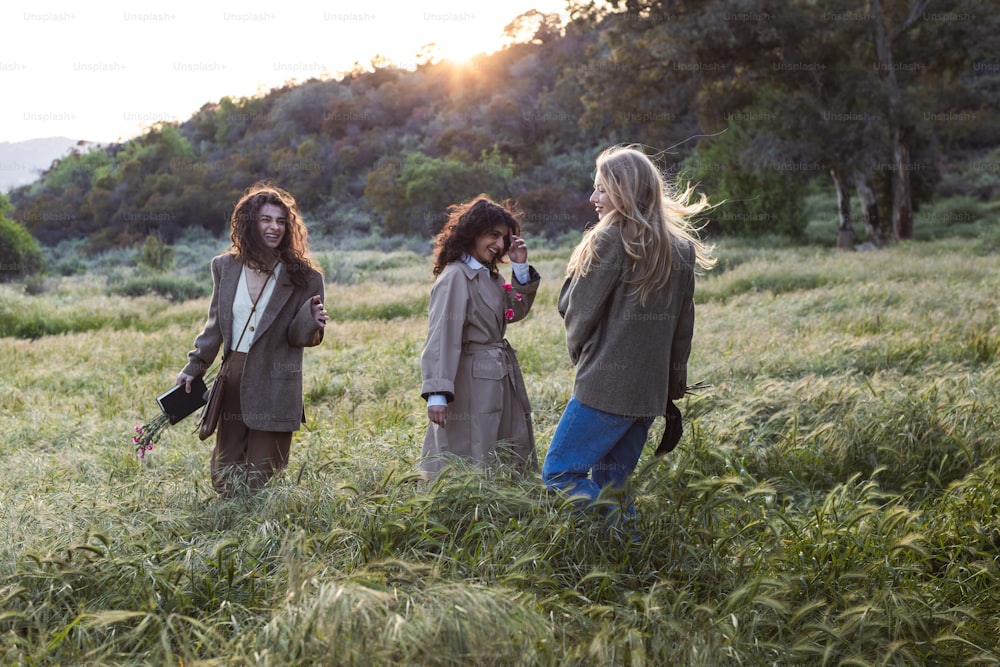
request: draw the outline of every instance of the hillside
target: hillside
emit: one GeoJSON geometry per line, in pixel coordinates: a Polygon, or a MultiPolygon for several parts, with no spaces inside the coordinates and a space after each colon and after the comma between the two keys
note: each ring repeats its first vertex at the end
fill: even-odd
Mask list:
{"type": "MultiPolygon", "coordinates": [[[[136,139],[60,160],[39,181],[12,191],[13,217],[46,247],[81,240],[89,253],[136,245],[151,235],[171,244],[191,227],[222,233],[231,205],[246,186],[265,177],[293,191],[316,231],[335,235],[428,236],[436,230],[448,205],[482,192],[519,201],[526,229],[551,238],[580,227],[590,214],[587,202],[595,153],[612,143],[641,143],[675,176],[692,180],[715,201],[726,201],[709,222],[712,234],[801,236],[807,224],[803,203],[811,187],[839,196],[844,205],[829,224],[832,237],[858,242],[913,237],[913,213],[939,197],[958,197],[986,203],[1000,192],[1000,117],[990,111],[1000,105],[1000,14],[984,14],[978,21],[943,20],[952,14],[908,15],[893,4],[882,26],[898,26],[889,53],[863,21],[834,20],[805,0],[787,3],[780,15],[769,15],[762,0],[743,3],[761,10],[735,13],[721,0],[663,13],[652,0],[635,0],[624,11],[578,2],[571,23],[559,26],[537,16],[522,17],[532,38],[466,63],[424,61],[412,71],[374,64],[336,80],[316,79],[286,85],[255,97],[208,102],[186,122],[159,125],[136,139]]],[[[941,7],[959,17],[973,14],[973,0],[950,0],[941,7]]]]}
{"type": "Polygon", "coordinates": [[[65,157],[72,148],[91,148],[97,145],[64,137],[53,137],[17,142],[0,142],[0,192],[6,192],[16,187],[26,185],[35,181],[41,177],[42,173],[50,168],[55,160],[65,157]]]}

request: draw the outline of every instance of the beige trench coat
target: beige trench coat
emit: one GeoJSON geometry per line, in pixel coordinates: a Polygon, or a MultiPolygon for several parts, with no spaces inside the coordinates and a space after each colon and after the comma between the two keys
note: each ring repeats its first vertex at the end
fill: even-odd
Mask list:
{"type": "Polygon", "coordinates": [[[508,292],[501,275],[491,276],[487,269],[473,269],[463,262],[452,262],[439,274],[431,290],[428,335],[421,358],[423,380],[421,394],[425,400],[432,394],[444,394],[448,401],[446,428],[430,423],[423,444],[420,468],[428,476],[433,476],[446,466],[451,455],[480,464],[489,463],[497,458],[499,442],[514,456],[513,463],[522,469],[537,469],[537,458],[528,397],[516,354],[504,337],[508,322],[516,322],[526,316],[534,300],[540,278],[532,267],[530,283],[523,285],[513,278],[508,292]]]}

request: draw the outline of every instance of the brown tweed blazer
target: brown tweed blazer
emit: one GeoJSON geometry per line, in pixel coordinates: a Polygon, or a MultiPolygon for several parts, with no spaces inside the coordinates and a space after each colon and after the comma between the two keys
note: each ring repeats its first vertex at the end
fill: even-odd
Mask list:
{"type": "MultiPolygon", "coordinates": [[[[320,344],[323,339],[323,331],[312,318],[310,302],[312,296],[325,297],[323,276],[310,268],[306,284],[300,288],[290,281],[287,267],[283,267],[268,303],[256,327],[253,340],[247,356],[241,383],[241,408],[244,424],[255,430],[288,432],[297,430],[305,420],[303,402],[303,348],[320,344]]],[[[183,372],[193,376],[202,375],[215,359],[220,348],[228,350],[237,342],[232,339],[233,304],[244,264],[236,257],[228,253],[212,258],[213,291],[207,320],[202,331],[196,338],[183,372]]]]}
{"type": "Polygon", "coordinates": [[[584,405],[613,414],[641,418],[664,416],[668,399],[678,399],[684,395],[694,324],[694,246],[689,242],[672,238],[672,266],[669,281],[663,289],[648,297],[645,307],[640,306],[638,297],[628,294],[632,287],[625,282],[632,270],[631,262],[625,252],[620,231],[612,226],[601,232],[595,247],[597,255],[587,275],[565,280],[558,301],[558,309],[564,320],[568,350],[576,369],[574,396],[584,405]]]}

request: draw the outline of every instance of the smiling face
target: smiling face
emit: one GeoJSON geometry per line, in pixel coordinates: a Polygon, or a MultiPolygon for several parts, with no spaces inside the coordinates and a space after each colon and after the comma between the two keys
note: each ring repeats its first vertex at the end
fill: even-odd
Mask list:
{"type": "Polygon", "coordinates": [[[491,266],[502,256],[505,248],[505,240],[509,232],[509,226],[498,222],[485,232],[477,236],[469,254],[484,265],[491,266]]]}
{"type": "Polygon", "coordinates": [[[287,227],[287,218],[283,209],[275,204],[265,204],[260,209],[257,219],[257,229],[263,244],[272,251],[278,249],[285,235],[287,227]]]}
{"type": "Polygon", "coordinates": [[[601,175],[597,173],[594,183],[594,191],[590,197],[589,201],[594,204],[599,219],[615,210],[615,208],[607,192],[601,175]]]}

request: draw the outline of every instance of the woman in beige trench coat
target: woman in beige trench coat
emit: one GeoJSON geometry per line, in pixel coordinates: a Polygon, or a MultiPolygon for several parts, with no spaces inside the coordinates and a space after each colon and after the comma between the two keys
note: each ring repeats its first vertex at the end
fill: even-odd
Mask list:
{"type": "Polygon", "coordinates": [[[421,356],[422,378],[421,396],[427,401],[429,423],[422,449],[420,468],[427,478],[437,475],[453,456],[483,465],[500,460],[512,463],[522,471],[537,469],[537,458],[528,397],[515,351],[504,338],[507,324],[524,318],[530,309],[541,277],[527,262],[527,249],[518,223],[510,211],[482,194],[472,201],[451,207],[450,214],[435,243],[434,285],[431,289],[428,336],[421,356]],[[511,283],[505,283],[496,266],[509,254],[512,264],[511,283]]]}

